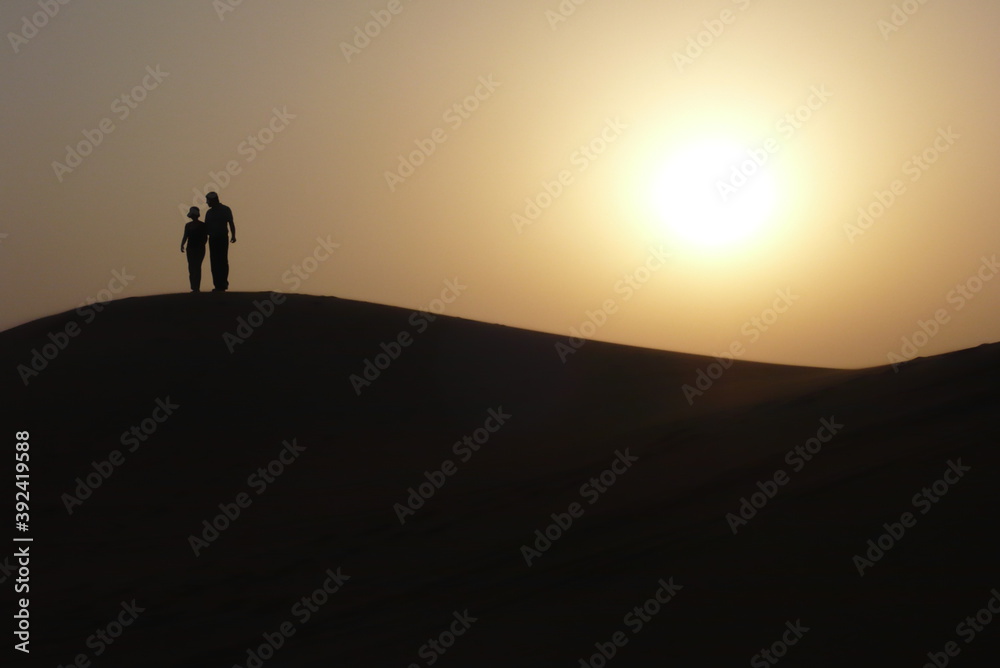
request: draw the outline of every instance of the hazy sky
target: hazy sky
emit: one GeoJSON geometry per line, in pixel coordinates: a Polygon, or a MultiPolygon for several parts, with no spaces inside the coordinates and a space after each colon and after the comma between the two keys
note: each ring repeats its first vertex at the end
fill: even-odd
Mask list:
{"type": "Polygon", "coordinates": [[[76,307],[112,285],[116,298],[187,291],[186,262],[178,250],[187,208],[210,187],[234,210],[238,241],[230,250],[231,290],[303,292],[426,309],[451,280],[465,286],[446,314],[568,335],[587,321],[592,338],[713,355],[740,343],[744,359],[830,366],[876,366],[920,330],[919,354],[939,353],[1000,339],[996,212],[1000,60],[1000,2],[750,0],[681,1],[359,0],[355,2],[187,0],[165,3],[6,0],[0,8],[4,143],[0,256],[6,294],[0,328],[76,307]],[[697,195],[708,174],[727,223],[745,224],[745,236],[727,243],[703,244],[704,212],[720,205],[697,195]],[[326,261],[304,261],[321,245],[339,244],[326,261]]]}

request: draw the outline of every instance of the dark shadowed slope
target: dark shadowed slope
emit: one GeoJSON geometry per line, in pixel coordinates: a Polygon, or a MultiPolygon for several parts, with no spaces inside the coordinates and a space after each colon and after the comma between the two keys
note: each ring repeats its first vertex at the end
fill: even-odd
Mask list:
{"type": "Polygon", "coordinates": [[[955,626],[987,605],[1000,581],[996,541],[998,472],[996,425],[1000,348],[988,346],[890,368],[842,371],[736,362],[690,403],[680,389],[704,372],[719,375],[710,358],[587,342],[563,362],[555,346],[567,338],[330,298],[289,296],[241,342],[225,338],[268,294],[154,296],[113,302],[91,319],[73,311],[0,333],[6,431],[31,431],[33,661],[69,665],[81,652],[97,666],[246,666],[268,636],[278,650],[262,649],[266,666],[598,666],[602,647],[610,666],[745,666],[798,624],[781,666],[919,666],[954,640],[964,666],[995,665],[1000,623],[964,638],[955,626]],[[52,339],[66,344],[26,386],[16,369],[52,339]],[[111,645],[90,636],[113,621],[133,599],[143,610],[111,645]],[[384,367],[362,384],[367,360],[384,367]],[[79,325],[78,336],[59,337],[68,323],[79,325]]]}

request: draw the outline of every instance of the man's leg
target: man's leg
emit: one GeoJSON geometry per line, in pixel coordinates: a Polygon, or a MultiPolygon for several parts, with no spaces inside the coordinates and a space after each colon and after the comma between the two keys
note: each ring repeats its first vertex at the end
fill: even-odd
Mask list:
{"type": "Polygon", "coordinates": [[[214,286],[218,286],[217,274],[218,276],[218,264],[215,238],[210,237],[208,241],[208,251],[210,263],[210,269],[214,286]]]}
{"type": "Polygon", "coordinates": [[[228,237],[223,236],[220,241],[221,246],[220,250],[221,260],[221,287],[224,289],[228,289],[229,285],[228,277],[229,273],[228,252],[229,248],[229,241],[228,237]]]}
{"type": "Polygon", "coordinates": [[[228,250],[227,245],[228,240],[224,237],[211,237],[209,240],[209,246],[211,270],[215,290],[224,290],[227,286],[227,278],[228,272],[226,252],[228,250]]]}

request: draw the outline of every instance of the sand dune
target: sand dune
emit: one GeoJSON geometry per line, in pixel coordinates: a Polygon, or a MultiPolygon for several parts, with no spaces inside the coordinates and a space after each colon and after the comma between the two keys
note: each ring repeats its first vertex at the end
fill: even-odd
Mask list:
{"type": "Polygon", "coordinates": [[[132,298],[108,304],[103,310],[60,314],[0,333],[7,432],[31,431],[31,665],[71,665],[80,653],[95,666],[767,666],[837,666],[922,666],[937,654],[961,666],[992,666],[1000,652],[1000,625],[959,626],[999,595],[997,422],[1000,346],[992,345],[890,367],[850,371],[736,362],[721,371],[710,358],[588,341],[562,361],[557,346],[565,337],[333,298],[234,293],[132,298]],[[719,375],[691,404],[682,389],[702,373],[719,375]]]}

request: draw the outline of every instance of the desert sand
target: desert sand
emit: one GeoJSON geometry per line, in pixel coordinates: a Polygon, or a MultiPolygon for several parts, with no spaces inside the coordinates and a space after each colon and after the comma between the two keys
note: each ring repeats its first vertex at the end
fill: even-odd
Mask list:
{"type": "MultiPolygon", "coordinates": [[[[328,297],[233,293],[143,297],[111,302],[99,312],[57,314],[1,333],[5,435],[30,431],[31,665],[158,666],[613,666],[922,666],[936,660],[964,667],[993,666],[1000,651],[1000,620],[982,625],[991,604],[1000,612],[998,401],[1000,346],[993,345],[861,371],[806,368],[736,361],[727,369],[711,358],[588,341],[560,360],[566,337],[328,297]],[[682,388],[709,371],[719,377],[691,403],[682,388]],[[66,344],[27,379],[33,350],[66,344]],[[271,307],[252,329],[237,326],[266,301],[271,307]]],[[[7,593],[17,577],[12,543],[0,563],[7,593]]]]}

